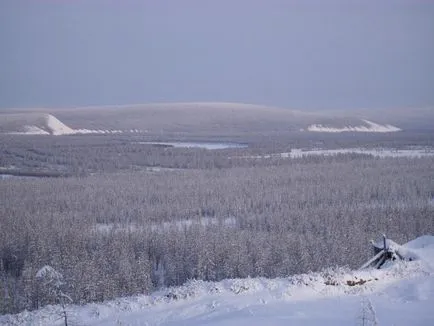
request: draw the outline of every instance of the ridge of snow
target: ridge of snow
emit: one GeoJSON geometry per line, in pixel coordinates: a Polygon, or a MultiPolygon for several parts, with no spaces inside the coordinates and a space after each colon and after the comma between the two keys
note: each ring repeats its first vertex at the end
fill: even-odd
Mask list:
{"type": "MultiPolygon", "coordinates": [[[[434,321],[433,309],[434,300],[434,236],[422,236],[399,247],[417,254],[420,260],[409,262],[400,261],[389,264],[386,268],[352,271],[342,268],[273,279],[259,278],[232,279],[215,282],[192,280],[181,286],[163,289],[148,296],[142,295],[125,298],[120,298],[102,303],[91,303],[83,306],[68,305],[67,309],[70,320],[77,324],[96,325],[244,325],[255,326],[267,324],[274,325],[347,325],[356,324],[362,317],[366,325],[432,325],[434,321]]],[[[12,315],[0,316],[0,323],[15,325],[39,324],[48,325],[63,325],[58,314],[61,306],[47,306],[39,310],[12,315]]]]}
{"type": "Polygon", "coordinates": [[[80,129],[74,129],[68,126],[62,122],[54,116],[50,114],[43,114],[34,124],[30,124],[23,127],[24,131],[16,131],[8,132],[8,134],[17,135],[52,135],[56,136],[61,135],[88,134],[109,134],[132,133],[141,133],[144,131],[137,129],[133,129],[125,131],[123,130],[102,130],[80,129]]]}
{"type": "Polygon", "coordinates": [[[384,125],[378,124],[368,120],[363,120],[368,126],[348,126],[340,128],[328,127],[321,124],[314,124],[307,127],[307,130],[311,132],[330,132],[334,133],[347,132],[372,132],[379,133],[396,132],[401,131],[401,129],[392,125],[388,124],[384,125]]]}

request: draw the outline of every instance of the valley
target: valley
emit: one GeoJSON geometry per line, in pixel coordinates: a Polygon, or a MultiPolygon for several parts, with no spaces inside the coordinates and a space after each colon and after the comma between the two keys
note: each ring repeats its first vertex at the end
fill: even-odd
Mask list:
{"type": "MultiPolygon", "coordinates": [[[[0,210],[1,312],[8,323],[19,324],[23,321],[53,324],[62,323],[51,319],[51,305],[60,303],[57,297],[40,289],[42,285],[36,276],[42,267],[48,266],[62,275],[61,290],[71,301],[67,304],[69,313],[82,323],[109,324],[115,313],[119,322],[160,324],[157,310],[174,309],[171,303],[147,306],[164,291],[178,291],[198,284],[201,294],[208,287],[234,288],[267,287],[258,298],[253,292],[247,304],[229,296],[201,295],[196,303],[175,300],[180,310],[171,318],[162,318],[161,323],[226,323],[228,318],[253,322],[245,313],[251,309],[266,319],[271,311],[284,318],[299,318],[287,316],[282,310],[292,300],[284,283],[287,277],[312,278],[335,266],[356,269],[369,258],[368,242],[383,232],[400,243],[434,232],[433,134],[423,127],[407,130],[400,125],[380,124],[354,117],[318,115],[253,106],[211,103],[99,108],[24,110],[18,113],[0,113],[0,210]],[[133,314],[121,314],[107,307],[122,301],[133,314]],[[190,303],[202,311],[205,317],[187,313],[190,303]],[[145,318],[134,300],[143,301],[143,310],[154,317],[145,318]],[[218,306],[242,312],[228,317],[218,306]],[[256,304],[257,300],[272,303],[266,310],[256,304]],[[98,309],[98,316],[89,317],[88,309],[98,309]],[[185,313],[189,317],[183,321],[175,317],[185,313]],[[315,131],[307,130],[313,125],[317,126],[315,131]],[[281,289],[275,292],[273,282],[281,289]]],[[[351,297],[347,309],[351,312],[360,298],[351,297]]],[[[335,305],[336,299],[326,297],[326,304],[335,305]]],[[[323,298],[311,295],[312,305],[323,298]]],[[[398,278],[397,286],[407,278],[398,278]]]]}

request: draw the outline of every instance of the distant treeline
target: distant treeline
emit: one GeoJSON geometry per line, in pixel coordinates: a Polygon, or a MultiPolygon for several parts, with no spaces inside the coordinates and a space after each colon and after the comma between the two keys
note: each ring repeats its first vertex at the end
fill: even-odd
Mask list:
{"type": "Polygon", "coordinates": [[[15,169],[11,170],[0,170],[0,175],[14,176],[17,177],[49,177],[53,178],[58,177],[65,177],[72,176],[71,174],[54,171],[46,171],[30,170],[28,171],[24,170],[15,169]]]}
{"type": "MultiPolygon", "coordinates": [[[[206,169],[281,165],[290,164],[286,158],[274,157],[268,160],[256,159],[251,157],[273,153],[288,152],[295,148],[317,148],[328,149],[353,147],[380,148],[407,148],[415,144],[422,146],[431,146],[434,142],[434,135],[427,133],[408,133],[402,132],[390,134],[352,134],[346,135],[303,133],[278,134],[272,137],[253,134],[248,137],[221,137],[213,139],[213,141],[244,143],[248,144],[248,148],[243,148],[216,150],[209,150],[197,148],[177,148],[140,143],[148,141],[168,141],[172,140],[183,141],[210,141],[205,137],[184,137],[160,139],[154,135],[89,135],[51,136],[28,136],[0,135],[0,168],[10,168],[7,173],[12,174],[20,173],[51,176],[84,176],[95,173],[126,171],[138,171],[151,167],[156,167],[182,169],[206,169]]],[[[316,157],[308,160],[316,161],[316,157]]]]}
{"type": "MultiPolygon", "coordinates": [[[[383,159],[350,154],[331,157],[320,156],[297,159],[259,160],[227,159],[228,154],[244,154],[245,149],[212,152],[115,144],[92,145],[92,140],[88,147],[75,144],[68,148],[55,145],[35,145],[31,151],[24,146],[2,148],[14,157],[24,156],[20,164],[27,165],[35,158],[35,167],[47,164],[74,166],[87,172],[93,169],[100,173],[84,177],[0,180],[0,313],[9,313],[36,308],[52,302],[44,293],[35,276],[38,269],[48,264],[64,275],[64,290],[78,304],[151,291],[162,286],[178,285],[189,279],[218,280],[227,278],[264,276],[268,277],[285,276],[336,265],[358,267],[371,255],[368,241],[383,232],[396,241],[403,242],[423,234],[434,233],[434,198],[433,158],[405,158],[383,159]],[[144,166],[193,167],[197,169],[153,172],[123,168],[140,158],[144,166]],[[105,173],[112,168],[115,173],[105,173]]],[[[3,163],[12,164],[9,157],[2,157],[3,163]]],[[[260,147],[248,150],[261,153],[260,147]]]]}

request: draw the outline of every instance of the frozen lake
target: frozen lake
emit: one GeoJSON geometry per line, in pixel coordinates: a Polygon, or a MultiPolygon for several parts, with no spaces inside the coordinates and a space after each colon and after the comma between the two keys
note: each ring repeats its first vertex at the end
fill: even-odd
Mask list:
{"type": "Polygon", "coordinates": [[[13,179],[26,179],[33,178],[37,178],[39,177],[35,176],[19,175],[7,174],[0,174],[0,180],[13,179]]]}
{"type": "Polygon", "coordinates": [[[213,150],[233,148],[245,148],[249,147],[246,144],[226,142],[171,142],[137,142],[136,144],[152,145],[156,145],[167,146],[178,148],[200,148],[204,149],[213,150]]]}

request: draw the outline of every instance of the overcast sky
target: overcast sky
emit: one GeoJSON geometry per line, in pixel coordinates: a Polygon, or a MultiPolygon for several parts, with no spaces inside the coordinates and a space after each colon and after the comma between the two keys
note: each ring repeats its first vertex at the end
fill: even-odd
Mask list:
{"type": "Polygon", "coordinates": [[[265,0],[172,0],[137,1],[129,0],[0,0],[0,107],[71,106],[186,101],[224,101],[262,104],[301,109],[428,106],[434,104],[434,1],[402,0],[351,1],[265,0]]]}

